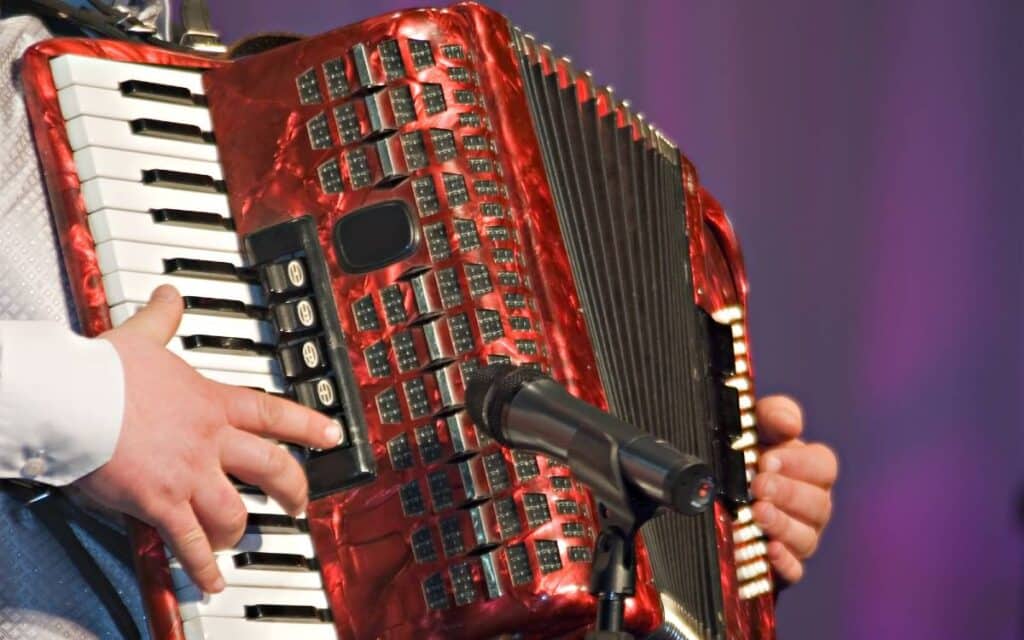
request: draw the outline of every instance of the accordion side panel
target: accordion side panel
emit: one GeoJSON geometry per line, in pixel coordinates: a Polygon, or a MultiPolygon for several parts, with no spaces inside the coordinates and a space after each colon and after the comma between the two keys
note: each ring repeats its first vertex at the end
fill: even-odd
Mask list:
{"type": "MultiPolygon", "coordinates": [[[[73,298],[85,335],[96,336],[112,327],[93,238],[86,220],[87,214],[49,63],[53,57],[70,54],[120,61],[159,65],[207,68],[214,64],[210,60],[137,44],[116,41],[61,38],[42,42],[28,49],[23,57],[25,97],[35,140],[50,198],[50,203],[73,298]]],[[[135,519],[127,518],[136,569],[153,636],[162,640],[184,640],[184,633],[163,544],[155,529],[135,519]]]]}
{"type": "MultiPolygon", "coordinates": [[[[695,167],[684,158],[683,179],[687,196],[688,220],[691,236],[691,260],[694,266],[695,302],[713,316],[725,312],[728,320],[742,329],[733,329],[734,338],[743,345],[738,351],[745,362],[746,393],[754,397],[754,375],[750,352],[747,310],[748,281],[738,240],[721,204],[699,183],[695,167]],[[740,315],[726,311],[739,308],[740,315]]],[[[744,540],[736,535],[744,526],[722,504],[716,504],[715,522],[718,541],[720,571],[722,578],[724,614],[727,639],[769,640],[775,637],[774,592],[770,570],[761,579],[767,581],[767,588],[761,587],[761,593],[752,597],[741,597],[738,575],[737,549],[759,544],[763,539],[744,540]]],[[[748,473],[756,472],[756,454],[747,460],[748,473]]],[[[751,422],[748,429],[757,427],[751,422]]]]}

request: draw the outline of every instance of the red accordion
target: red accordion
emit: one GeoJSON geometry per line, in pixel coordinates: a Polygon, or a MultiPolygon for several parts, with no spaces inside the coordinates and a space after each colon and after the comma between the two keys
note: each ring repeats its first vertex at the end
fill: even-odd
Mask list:
{"type": "MultiPolygon", "coordinates": [[[[695,170],[670,141],[615,97],[490,10],[468,2],[447,9],[402,11],[231,61],[116,41],[59,39],[37,44],[24,57],[27,97],[78,312],[93,335],[127,318],[157,283],[171,282],[187,297],[186,319],[171,347],[210,378],[279,392],[341,419],[348,437],[336,450],[303,452],[313,498],[305,520],[254,511],[252,528],[237,548],[220,553],[233,599],[196,593],[150,527],[134,526],[137,566],[155,637],[416,638],[579,637],[595,617],[595,599],[587,590],[597,530],[593,499],[562,464],[541,456],[506,449],[476,431],[464,408],[465,381],[475,368],[494,361],[526,365],[548,372],[576,395],[712,463],[720,490],[714,509],[700,517],[660,516],[641,531],[636,594],[626,604],[626,625],[640,637],[762,639],[774,637],[773,590],[762,534],[750,518],[748,487],[758,460],[745,308],[747,288],[739,247],[719,204],[699,186],[695,170]]],[[[262,504],[259,495],[244,487],[248,505],[262,504]]]]}

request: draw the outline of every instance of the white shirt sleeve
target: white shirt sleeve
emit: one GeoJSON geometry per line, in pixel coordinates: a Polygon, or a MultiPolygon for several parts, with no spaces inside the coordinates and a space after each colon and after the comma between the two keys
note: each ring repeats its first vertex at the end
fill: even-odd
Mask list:
{"type": "Polygon", "coordinates": [[[114,346],[106,340],[84,338],[55,322],[33,321],[0,321],[0,478],[24,478],[57,485],[69,483],[102,465],[112,456],[120,431],[124,408],[124,376],[121,362],[114,346]]]}

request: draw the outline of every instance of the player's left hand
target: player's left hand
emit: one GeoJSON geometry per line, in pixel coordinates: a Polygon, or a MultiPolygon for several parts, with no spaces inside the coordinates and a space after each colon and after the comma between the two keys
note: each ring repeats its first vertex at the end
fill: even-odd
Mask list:
{"type": "Polygon", "coordinates": [[[758,400],[756,407],[758,429],[763,448],[759,463],[759,472],[752,483],[754,520],[763,529],[770,540],[767,548],[768,558],[777,576],[784,585],[798,582],[804,575],[804,563],[817,549],[822,532],[830,519],[832,510],[831,490],[837,478],[838,462],[834,451],[824,444],[804,442],[800,437],[803,431],[803,415],[800,405],[786,396],[770,396],[758,400]]]}

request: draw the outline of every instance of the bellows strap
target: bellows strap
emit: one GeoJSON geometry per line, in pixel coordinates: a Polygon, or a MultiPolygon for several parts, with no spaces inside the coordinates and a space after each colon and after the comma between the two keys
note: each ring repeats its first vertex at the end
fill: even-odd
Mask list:
{"type": "Polygon", "coordinates": [[[122,637],[131,640],[141,640],[142,635],[127,606],[110,580],[73,531],[69,522],[74,521],[94,535],[98,542],[114,555],[123,557],[128,544],[126,536],[101,523],[71,502],[60,489],[14,481],[0,483],[0,487],[19,500],[43,523],[71,561],[107,611],[122,637]]]}

